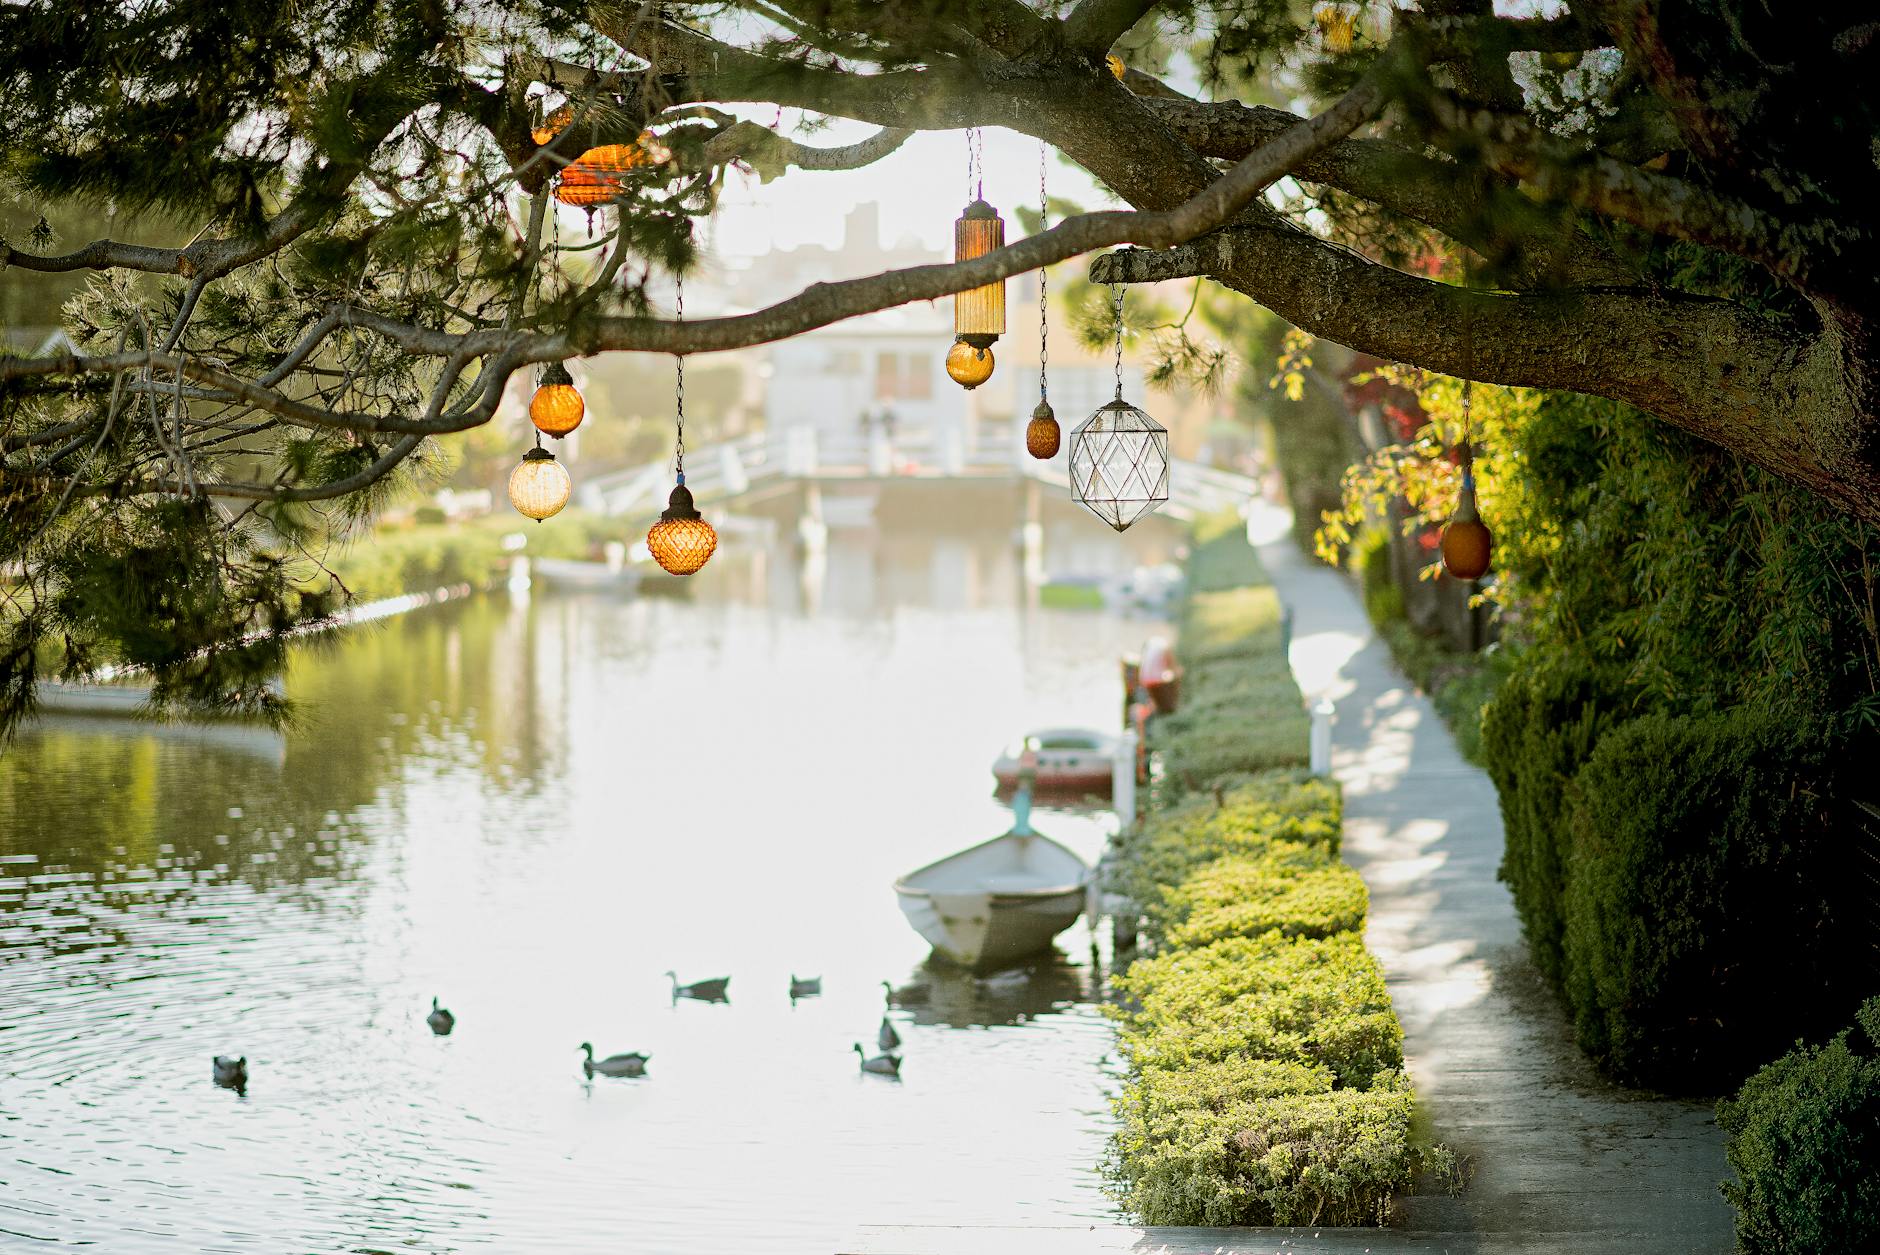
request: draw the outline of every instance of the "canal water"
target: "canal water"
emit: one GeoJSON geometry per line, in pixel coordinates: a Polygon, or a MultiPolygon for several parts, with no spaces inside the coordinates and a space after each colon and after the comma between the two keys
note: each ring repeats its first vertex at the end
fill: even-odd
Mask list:
{"type": "MultiPolygon", "coordinates": [[[[1115,723],[1118,659],[1151,625],[1106,613],[1021,609],[1018,590],[969,547],[927,556],[850,596],[799,597],[793,573],[736,566],[692,600],[503,594],[421,611],[301,651],[288,680],[305,722],[284,737],[225,728],[194,735],[65,718],[26,735],[0,759],[0,1249],[82,1244],[115,1252],[832,1250],[859,1223],[1060,1223],[1111,1219],[1098,1171],[1111,1121],[1112,1035],[1093,1003],[1102,969],[1082,924],[1032,973],[992,984],[931,971],[889,888],[895,875],[1010,826],[987,770],[1000,745],[1029,726],[1115,723]],[[860,1074],[851,1042],[874,1043],[885,981],[927,987],[928,1004],[894,1012],[906,1058],[901,1082],[860,1074]],[[645,1080],[584,1080],[577,1044],[652,1054],[645,1080]],[[730,975],[728,1004],[672,1003],[666,970],[685,980],[730,975]],[[245,1097],[211,1085],[210,1058],[245,1053],[252,1077],[245,1097]],[[439,1040],[423,1024],[433,994],[458,1015],[456,1034],[439,1040]],[[824,996],[791,1004],[790,975],[823,977],[824,996]]],[[[1044,810],[1037,826],[1094,858],[1109,817],[1044,810]]]]}

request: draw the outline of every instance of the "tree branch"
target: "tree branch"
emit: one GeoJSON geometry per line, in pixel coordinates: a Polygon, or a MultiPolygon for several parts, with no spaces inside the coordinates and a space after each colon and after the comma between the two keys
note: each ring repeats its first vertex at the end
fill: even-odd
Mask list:
{"type": "Polygon", "coordinates": [[[1080,0],[1062,21],[1063,39],[1067,47],[1092,59],[1099,58],[1109,50],[1115,42],[1130,30],[1155,6],[1156,0],[1080,0]]]}

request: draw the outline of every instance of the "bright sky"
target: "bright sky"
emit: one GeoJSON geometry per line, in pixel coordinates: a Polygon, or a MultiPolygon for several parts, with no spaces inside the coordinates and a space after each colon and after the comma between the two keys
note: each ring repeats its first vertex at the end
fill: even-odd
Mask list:
{"type": "MultiPolygon", "coordinates": [[[[755,176],[734,172],[711,226],[713,247],[727,256],[749,256],[808,243],[839,246],[844,218],[855,205],[872,201],[880,204],[884,246],[911,235],[936,251],[950,251],[953,221],[968,202],[966,132],[919,132],[890,157],[857,170],[829,172],[793,170],[765,185],[755,176]]],[[[1018,236],[1016,208],[1037,206],[1038,142],[1030,137],[995,129],[984,130],[985,197],[1006,217],[1010,237],[1018,236]]],[[[1109,202],[1088,174],[1051,153],[1046,161],[1049,192],[1091,209],[1109,202]]],[[[801,141],[828,148],[853,142],[874,133],[871,126],[843,121],[804,135],[785,131],[801,141]]],[[[786,127],[795,119],[785,114],[786,127]]]]}

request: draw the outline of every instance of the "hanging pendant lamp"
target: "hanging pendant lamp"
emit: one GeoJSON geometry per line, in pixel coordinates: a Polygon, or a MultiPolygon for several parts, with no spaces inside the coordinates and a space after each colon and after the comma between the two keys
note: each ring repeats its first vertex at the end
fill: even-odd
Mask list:
{"type": "MultiPolygon", "coordinates": [[[[970,391],[986,381],[995,367],[990,347],[1005,332],[1005,286],[1002,280],[955,294],[954,301],[956,343],[947,356],[947,374],[970,391]]],[[[984,198],[978,152],[979,140],[977,130],[968,132],[969,184],[976,198],[968,204],[955,224],[955,262],[983,257],[1004,245],[1004,224],[997,212],[984,198]]]]}
{"type": "Polygon", "coordinates": [[[535,427],[545,434],[558,438],[566,436],[579,426],[585,414],[585,402],[563,362],[555,362],[542,372],[538,388],[530,403],[530,416],[535,427]]]}
{"type": "MultiPolygon", "coordinates": [[[[648,532],[646,542],[653,559],[668,573],[679,576],[693,575],[704,566],[717,548],[716,530],[697,511],[692,494],[686,486],[683,466],[684,448],[684,358],[676,358],[676,441],[675,462],[676,484],[669,497],[668,507],[648,532]]],[[[683,321],[683,281],[678,286],[678,320],[683,321]]]]}
{"type": "Polygon", "coordinates": [[[566,506],[573,490],[570,476],[549,451],[538,445],[527,452],[509,478],[508,493],[511,504],[521,514],[538,522],[557,514],[566,506]]]}
{"type": "MultiPolygon", "coordinates": [[[[1047,374],[1048,338],[1047,267],[1041,266],[1038,272],[1039,310],[1039,400],[1032,413],[1025,432],[1026,449],[1029,455],[1038,460],[1049,460],[1058,453],[1061,443],[1061,429],[1048,400],[1047,374]]],[[[1045,180],[1045,152],[1043,142],[1039,140],[1039,177],[1040,231],[1044,230],[1048,219],[1048,203],[1045,180]]]]}
{"type": "Polygon", "coordinates": [[[1473,582],[1486,573],[1490,565],[1492,538],[1490,531],[1480,519],[1477,506],[1470,431],[1470,417],[1472,380],[1463,380],[1462,406],[1464,423],[1464,438],[1461,450],[1462,482],[1454,512],[1441,532],[1440,549],[1443,570],[1452,577],[1473,582]]]}
{"type": "Polygon", "coordinates": [[[1073,498],[1119,533],[1166,502],[1169,496],[1168,431],[1143,410],[1123,400],[1121,365],[1123,325],[1122,318],[1123,291],[1120,284],[1114,286],[1116,330],[1116,396],[1079,425],[1070,436],[1069,473],[1073,498]]]}

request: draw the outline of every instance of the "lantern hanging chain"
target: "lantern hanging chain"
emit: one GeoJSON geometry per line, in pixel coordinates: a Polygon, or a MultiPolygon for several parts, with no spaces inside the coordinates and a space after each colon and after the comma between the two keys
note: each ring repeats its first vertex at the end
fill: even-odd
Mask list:
{"type": "MultiPolygon", "coordinates": [[[[1047,376],[1048,342],[1047,266],[1041,265],[1038,272],[1040,348],[1039,375],[1040,404],[1048,402],[1047,376]]],[[[1048,202],[1046,188],[1046,155],[1044,143],[1041,139],[1038,144],[1039,162],[1039,179],[1040,233],[1048,226],[1048,202]]]]}
{"type": "Polygon", "coordinates": [[[1463,464],[1465,476],[1472,474],[1472,379],[1473,375],[1471,277],[1469,260],[1465,251],[1463,262],[1463,287],[1464,291],[1463,320],[1463,383],[1461,401],[1463,425],[1463,464]]]}
{"type": "Polygon", "coordinates": [[[1124,288],[1120,282],[1111,283],[1113,300],[1115,329],[1115,400],[1122,401],[1122,362],[1124,327],[1123,318],[1124,288]]]}
{"type": "MultiPolygon", "coordinates": [[[[676,444],[675,467],[678,483],[684,485],[683,459],[684,455],[684,405],[685,393],[684,370],[684,355],[676,355],[676,444]]],[[[683,277],[675,277],[677,313],[676,320],[683,324],[684,316],[683,277]]]]}

